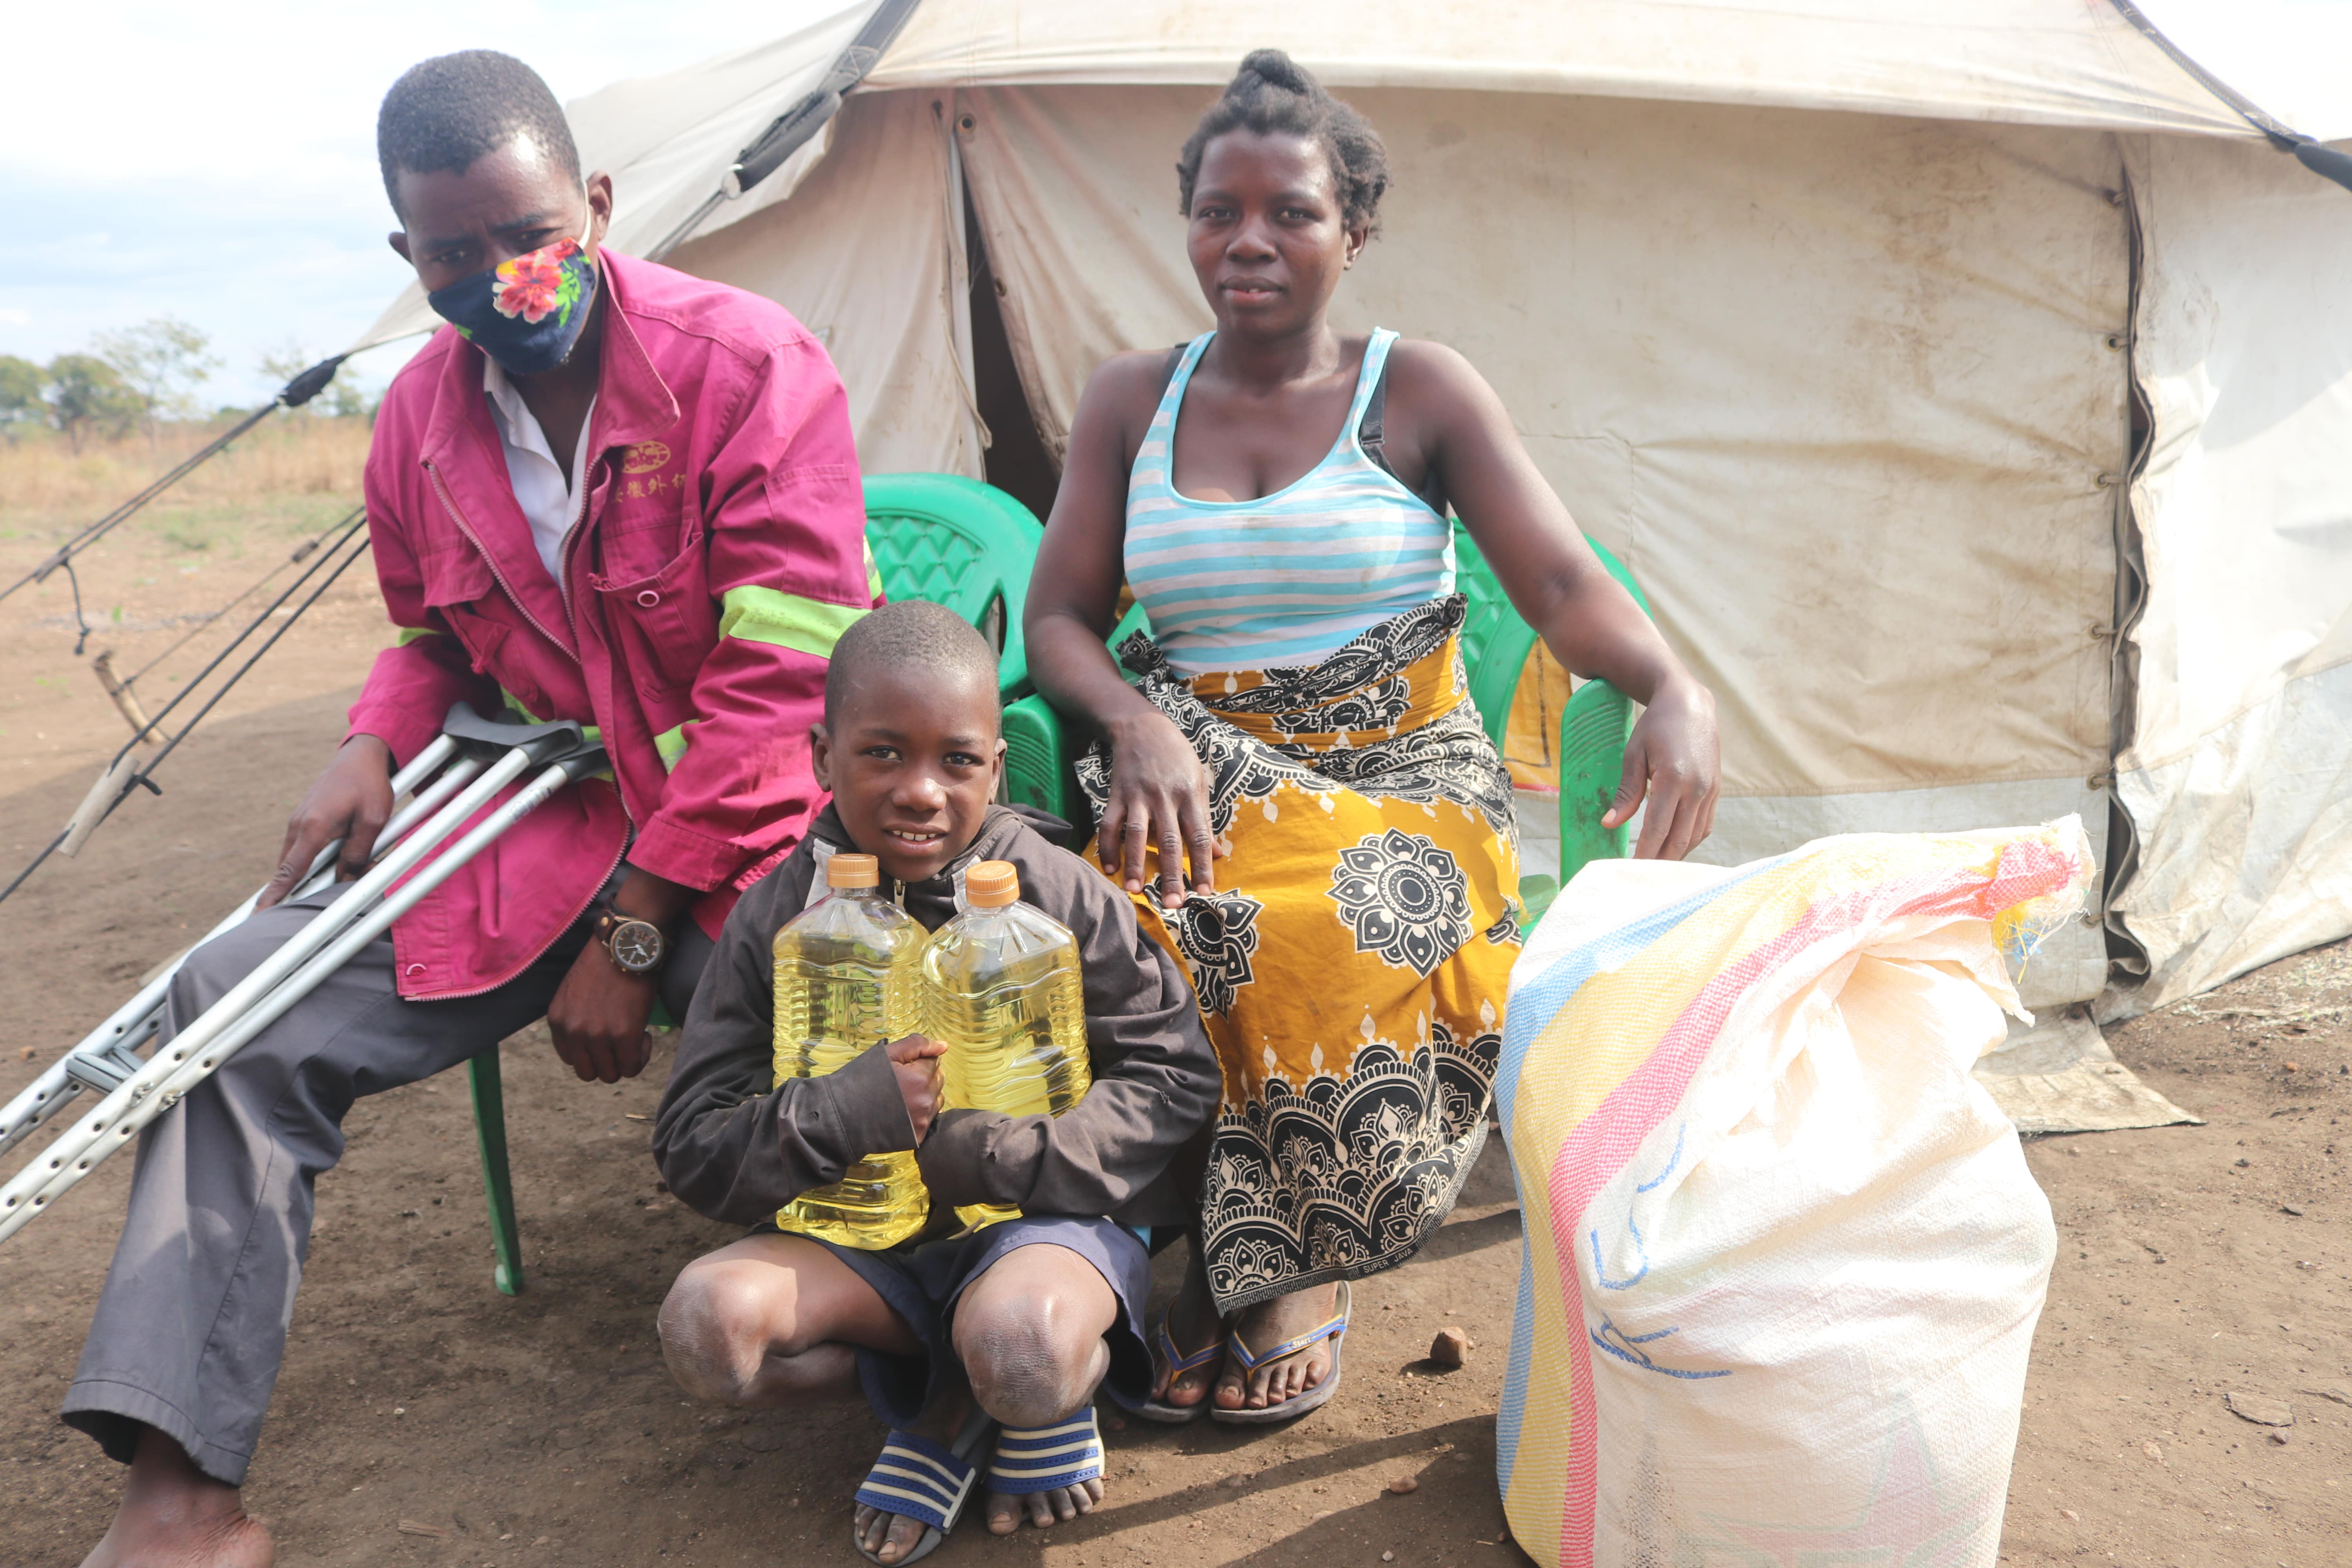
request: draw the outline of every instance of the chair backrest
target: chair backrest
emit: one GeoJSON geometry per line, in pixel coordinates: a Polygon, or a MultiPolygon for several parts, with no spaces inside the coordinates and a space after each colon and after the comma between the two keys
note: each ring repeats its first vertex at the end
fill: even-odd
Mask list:
{"type": "MultiPolygon", "coordinates": [[[[1517,613],[1494,572],[1465,529],[1456,521],[1454,535],[1457,559],[1457,586],[1469,602],[1460,638],[1472,695],[1486,731],[1499,749],[1504,743],[1509,712],[1518,681],[1537,640],[1537,634],[1517,613]]],[[[1588,537],[1587,542],[1606,570],[1629,591],[1646,616],[1654,614],[1644,595],[1622,563],[1604,546],[1588,537]]]]}
{"type": "Polygon", "coordinates": [[[1454,539],[1457,561],[1456,586],[1467,599],[1467,612],[1459,640],[1471,695],[1488,736],[1499,750],[1504,745],[1511,705],[1519,677],[1537,641],[1536,633],[1517,613],[1493,571],[1465,528],[1456,521],[1454,539]]]}
{"type": "MultiPolygon", "coordinates": [[[[1633,716],[1632,701],[1603,679],[1581,684],[1565,710],[1559,741],[1560,858],[1558,879],[1533,870],[1521,883],[1530,925],[1559,888],[1592,859],[1623,858],[1629,850],[1627,827],[1603,828],[1600,824],[1617,787],[1633,716]]],[[[1457,584],[1469,602],[1460,643],[1473,698],[1490,739],[1502,749],[1518,680],[1538,638],[1512,606],[1498,580],[1468,533],[1456,522],[1457,584]]],[[[1587,538],[1604,568],[1630,593],[1645,614],[1654,616],[1646,596],[1624,566],[1606,547],[1587,538]]]]}
{"type": "Polygon", "coordinates": [[[940,474],[868,474],[864,480],[867,542],[890,600],[919,599],[943,605],[972,623],[1000,647],[1000,696],[1009,700],[1029,689],[1022,622],[1030,572],[1042,535],[1042,526],[1023,504],[1002,490],[966,477],[940,474]]]}

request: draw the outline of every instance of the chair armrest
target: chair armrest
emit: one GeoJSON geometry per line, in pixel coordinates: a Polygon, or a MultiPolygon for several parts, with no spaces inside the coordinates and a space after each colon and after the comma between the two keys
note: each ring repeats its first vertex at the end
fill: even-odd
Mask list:
{"type": "Polygon", "coordinates": [[[1002,711],[1002,731],[1006,743],[1006,792],[1008,800],[1046,811],[1075,824],[1073,804],[1077,795],[1073,770],[1075,756],[1065,722],[1042,695],[1032,694],[1011,703],[1002,711]]]}
{"type": "Polygon", "coordinates": [[[1625,858],[1628,853],[1628,826],[1604,829],[1601,821],[1615,796],[1622,773],[1625,751],[1634,720],[1633,701],[1605,680],[1593,679],[1578,689],[1563,711],[1559,747],[1560,886],[1564,887],[1585,864],[1596,859],[1625,858]]]}

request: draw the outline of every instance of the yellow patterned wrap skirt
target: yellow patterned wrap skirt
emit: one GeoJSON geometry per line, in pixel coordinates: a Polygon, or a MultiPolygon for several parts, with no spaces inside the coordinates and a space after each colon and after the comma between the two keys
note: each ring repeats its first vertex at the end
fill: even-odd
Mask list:
{"type": "MultiPolygon", "coordinates": [[[[1118,651],[1145,696],[1179,726],[1208,768],[1213,831],[1232,850],[1217,866],[1217,892],[1163,911],[1154,890],[1134,898],[1142,926],[1188,966],[1223,1074],[1223,1100],[1205,1174],[1202,1234],[1210,1285],[1226,1312],[1316,1284],[1366,1276],[1405,1261],[1444,1220],[1484,1142],[1509,970],[1519,950],[1518,860],[1509,777],[1469,698],[1457,640],[1465,602],[1454,595],[1388,619],[1316,666],[1181,677],[1148,637],[1132,637],[1118,651]]],[[[1077,767],[1098,819],[1108,796],[1109,758],[1097,747],[1077,767]]]]}

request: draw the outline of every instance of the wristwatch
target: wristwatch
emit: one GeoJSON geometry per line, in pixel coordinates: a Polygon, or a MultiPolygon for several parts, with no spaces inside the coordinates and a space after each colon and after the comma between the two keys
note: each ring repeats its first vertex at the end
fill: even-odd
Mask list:
{"type": "Polygon", "coordinates": [[[603,945],[616,966],[630,975],[644,975],[659,969],[668,954],[668,942],[661,929],[650,921],[632,917],[607,907],[598,919],[593,929],[594,941],[603,945]]]}

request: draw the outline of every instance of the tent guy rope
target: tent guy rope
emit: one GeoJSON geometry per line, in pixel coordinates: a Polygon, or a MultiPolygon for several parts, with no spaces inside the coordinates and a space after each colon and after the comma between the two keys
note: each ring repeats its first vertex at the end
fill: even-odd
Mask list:
{"type": "Polygon", "coordinates": [[[116,752],[64,828],[0,890],[0,902],[14,894],[49,857],[63,849],[70,858],[81,843],[137,787],[162,794],[152,775],[250,669],[368,549],[364,509],[356,509],[341,521],[341,532],[265,607],[253,616],[151,721],[116,752]],[[226,661],[313,580],[309,594],[288,610],[279,625],[209,692],[200,707],[149,756],[141,752],[174,710],[185,704],[226,661]]]}

